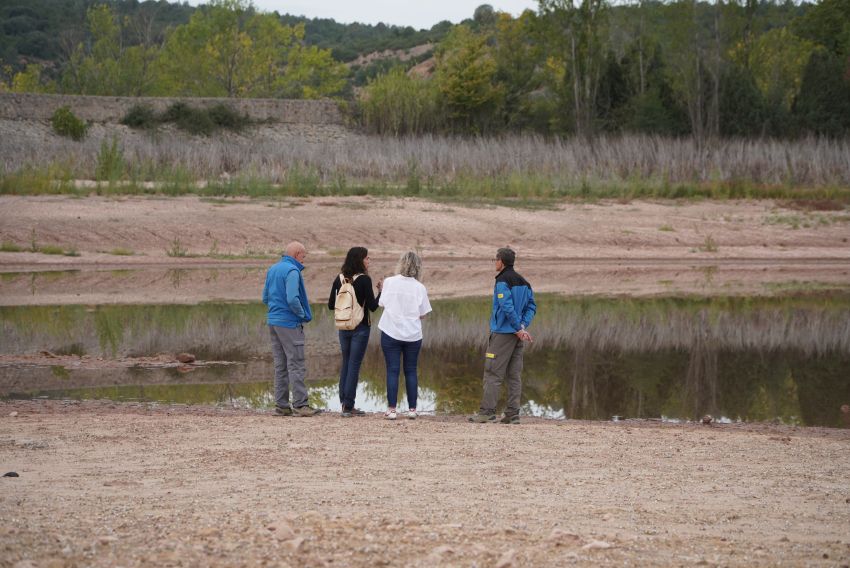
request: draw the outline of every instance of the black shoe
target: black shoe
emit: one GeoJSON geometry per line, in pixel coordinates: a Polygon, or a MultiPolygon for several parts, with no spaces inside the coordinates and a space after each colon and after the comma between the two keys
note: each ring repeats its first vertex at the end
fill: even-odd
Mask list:
{"type": "Polygon", "coordinates": [[[276,406],[275,409],[275,415],[282,416],[292,416],[293,412],[291,407],[284,407],[276,406]]]}
{"type": "Polygon", "coordinates": [[[353,416],[365,416],[366,412],[356,408],[353,408],[348,411],[353,416]]]}
{"type": "Polygon", "coordinates": [[[344,418],[351,418],[353,415],[352,411],[350,410],[343,409],[341,412],[341,417],[344,418]]]}

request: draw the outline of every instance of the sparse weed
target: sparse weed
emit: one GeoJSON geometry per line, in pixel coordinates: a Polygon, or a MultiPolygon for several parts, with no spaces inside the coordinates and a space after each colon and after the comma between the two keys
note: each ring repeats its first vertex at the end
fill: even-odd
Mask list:
{"type": "Polygon", "coordinates": [[[172,241],[169,247],[166,251],[167,256],[172,257],[184,257],[188,256],[188,251],[182,245],[179,238],[175,237],[172,241]]]}
{"type": "Polygon", "coordinates": [[[48,255],[64,255],[65,251],[62,247],[54,245],[44,245],[37,248],[37,252],[48,255]]]}
{"type": "Polygon", "coordinates": [[[0,252],[22,252],[26,249],[10,241],[3,241],[0,245],[0,252]]]}
{"type": "Polygon", "coordinates": [[[120,247],[116,247],[107,252],[108,254],[118,256],[130,256],[134,255],[134,251],[129,249],[120,247]]]}
{"type": "Polygon", "coordinates": [[[713,253],[718,251],[718,246],[712,235],[707,235],[703,243],[699,248],[700,251],[705,252],[709,252],[713,253]]]}

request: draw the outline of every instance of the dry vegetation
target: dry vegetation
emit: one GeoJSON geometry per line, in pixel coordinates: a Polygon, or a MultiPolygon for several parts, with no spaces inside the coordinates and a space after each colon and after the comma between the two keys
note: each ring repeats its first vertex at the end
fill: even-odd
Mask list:
{"type": "MultiPolygon", "coordinates": [[[[847,141],[811,138],[795,141],[761,140],[725,140],[699,147],[690,140],[652,136],[603,137],[592,141],[514,135],[495,138],[459,138],[439,136],[388,138],[342,133],[310,139],[266,125],[255,127],[248,137],[230,133],[207,138],[171,132],[144,134],[113,125],[96,125],[88,139],[78,143],[51,135],[45,125],[16,123],[3,143],[1,191],[8,193],[73,192],[76,179],[97,179],[110,182],[108,191],[231,194],[286,194],[409,193],[474,197],[642,196],[780,197],[797,196],[846,197],[850,183],[850,146],[847,141]]],[[[8,120],[0,131],[11,129],[8,120]]]]}

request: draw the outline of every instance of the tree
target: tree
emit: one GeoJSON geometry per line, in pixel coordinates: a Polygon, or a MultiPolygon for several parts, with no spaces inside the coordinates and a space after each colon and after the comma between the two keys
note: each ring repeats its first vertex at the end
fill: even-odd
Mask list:
{"type": "Polygon", "coordinates": [[[733,59],[738,65],[749,69],[763,97],[772,105],[780,105],[787,111],[798,94],[802,80],[803,72],[816,46],[813,42],[798,37],[786,28],[777,28],[764,33],[751,43],[747,50],[740,42],[732,52],[733,59]]]}
{"type": "Polygon", "coordinates": [[[792,27],[796,34],[803,38],[813,41],[823,46],[835,55],[842,56],[850,56],[850,3],[846,0],[822,0],[807,9],[803,15],[793,21],[792,27]]]}
{"type": "Polygon", "coordinates": [[[537,24],[535,13],[527,9],[519,18],[513,19],[509,14],[498,13],[494,31],[491,52],[496,64],[494,81],[501,87],[503,98],[501,123],[510,128],[522,129],[532,125],[531,108],[533,104],[531,93],[540,86],[541,80],[539,69],[542,65],[542,52],[535,33],[537,24]]]}
{"type": "Polygon", "coordinates": [[[708,99],[713,89],[706,68],[706,54],[705,35],[699,24],[698,4],[696,0],[684,0],[669,7],[671,21],[670,32],[666,38],[665,52],[667,56],[668,78],[679,100],[687,110],[691,127],[691,133],[696,144],[701,145],[710,133],[710,125],[713,121],[708,117],[708,99]]]}
{"type": "Polygon", "coordinates": [[[850,79],[847,75],[845,61],[835,54],[825,51],[814,52],[805,69],[799,94],[792,109],[803,132],[836,137],[850,134],[850,79]]]}
{"type": "Polygon", "coordinates": [[[10,90],[13,92],[26,93],[50,93],[55,91],[55,86],[52,82],[44,80],[43,73],[43,67],[39,64],[28,64],[24,71],[18,72],[12,79],[10,90]]]}
{"type": "Polygon", "coordinates": [[[572,107],[572,117],[575,134],[584,137],[591,136],[595,129],[596,98],[605,58],[604,40],[608,6],[606,0],[581,0],[577,7],[572,0],[540,0],[539,5],[540,16],[547,34],[549,53],[546,66],[554,80],[556,92],[564,104],[572,107]]]}
{"type": "Polygon", "coordinates": [[[63,81],[66,90],[80,94],[103,95],[122,95],[120,84],[120,58],[121,54],[120,31],[111,8],[105,4],[90,7],[87,13],[87,24],[91,39],[89,49],[82,41],[75,46],[69,64],[69,68],[63,81]]]}
{"type": "Polygon", "coordinates": [[[468,133],[480,133],[491,127],[492,119],[501,99],[502,94],[495,82],[496,64],[487,48],[485,37],[474,34],[468,27],[459,24],[446,38],[437,49],[436,79],[441,98],[446,109],[451,127],[456,131],[468,133]]]}
{"type": "Polygon", "coordinates": [[[767,118],[763,97],[751,73],[746,68],[736,65],[730,65],[726,69],[722,78],[720,105],[720,134],[724,136],[734,136],[743,137],[756,135],[772,125],[766,124],[767,118]]]}
{"type": "Polygon", "coordinates": [[[87,43],[69,34],[63,37],[76,43],[68,45],[70,57],[62,80],[64,91],[75,93],[97,95],[139,96],[149,94],[155,79],[152,64],[157,54],[157,47],[151,43],[129,46],[124,46],[122,30],[112,9],[107,5],[97,5],[90,8],[87,13],[87,24],[91,41],[87,43]]]}
{"type": "Polygon", "coordinates": [[[410,134],[421,134],[438,130],[441,126],[441,117],[435,80],[427,79],[420,79],[408,76],[400,66],[369,82],[362,96],[361,103],[363,125],[372,133],[395,135],[410,134]]]}
{"type": "Polygon", "coordinates": [[[347,71],[343,66],[333,60],[328,50],[302,46],[304,35],[303,23],[294,27],[283,25],[276,15],[257,13],[251,4],[243,0],[213,0],[210,4],[194,13],[188,24],[176,28],[169,36],[163,49],[160,64],[165,81],[162,86],[163,93],[196,96],[250,97],[256,96],[312,98],[331,95],[342,89],[347,71]]]}

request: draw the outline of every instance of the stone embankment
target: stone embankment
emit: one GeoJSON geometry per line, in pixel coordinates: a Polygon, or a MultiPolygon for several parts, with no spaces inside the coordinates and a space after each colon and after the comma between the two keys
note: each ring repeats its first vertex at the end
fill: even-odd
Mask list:
{"type": "Polygon", "coordinates": [[[17,120],[49,120],[56,109],[67,105],[79,118],[92,122],[119,122],[134,105],[146,105],[161,113],[176,102],[182,102],[194,107],[207,108],[223,103],[232,107],[238,112],[258,122],[264,121],[290,124],[343,125],[344,119],[339,107],[334,101],[324,100],[244,99],[154,97],[133,97],[0,93],[0,119],[17,120]]]}

